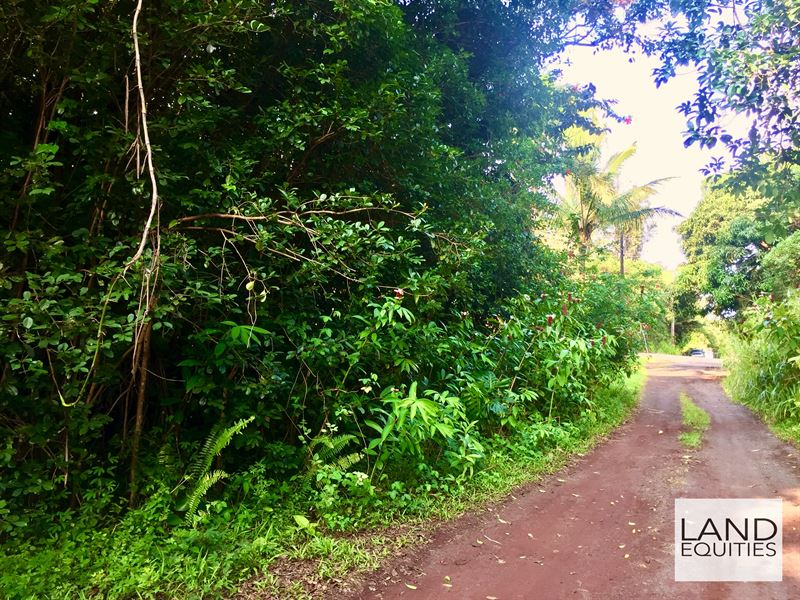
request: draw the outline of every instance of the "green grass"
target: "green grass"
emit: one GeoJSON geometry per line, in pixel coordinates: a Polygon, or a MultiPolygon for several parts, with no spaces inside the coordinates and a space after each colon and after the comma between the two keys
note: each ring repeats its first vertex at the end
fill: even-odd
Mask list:
{"type": "Polygon", "coordinates": [[[766,421],[766,423],[774,434],[780,439],[792,444],[797,447],[800,447],[800,423],[796,420],[789,420],[785,420],[776,422],[766,421]]]}
{"type": "Polygon", "coordinates": [[[730,374],[723,380],[723,387],[731,400],[746,407],[755,413],[770,429],[776,437],[800,448],[800,382],[793,385],[786,385],[776,371],[791,376],[793,369],[789,368],[775,346],[769,347],[753,342],[752,345],[732,335],[726,340],[731,349],[730,356],[724,363],[730,374]]]}
{"type": "Polygon", "coordinates": [[[680,399],[683,425],[686,430],[679,435],[679,439],[683,446],[690,449],[697,449],[701,447],[703,435],[710,425],[710,417],[707,412],[695,404],[687,394],[681,392],[680,399]]]}
{"type": "MultiPolygon", "coordinates": [[[[768,426],[772,433],[781,440],[800,448],[800,417],[791,414],[783,415],[777,412],[771,404],[755,401],[748,395],[742,392],[740,386],[743,375],[733,370],[731,374],[723,383],[724,389],[731,400],[746,407],[755,413],[764,424],[768,426]]],[[[800,395],[793,402],[800,405],[800,395]]]]}
{"type": "Polygon", "coordinates": [[[593,410],[586,410],[571,423],[543,420],[526,425],[507,437],[495,436],[485,441],[488,456],[473,477],[461,483],[435,472],[425,473],[416,485],[385,485],[367,500],[334,494],[329,497],[313,486],[293,486],[270,481],[270,472],[253,474],[248,493],[234,506],[220,500],[210,503],[198,528],[169,527],[164,523],[172,502],[168,491],[153,496],[144,507],[129,512],[113,526],[101,526],[91,520],[61,523],[61,532],[44,541],[15,540],[0,547],[0,598],[111,598],[158,597],[209,598],[226,597],[246,582],[248,591],[283,598],[307,598],[314,584],[334,579],[345,580],[354,573],[373,569],[403,547],[417,544],[434,525],[507,496],[515,487],[562,468],[574,455],[586,452],[631,414],[645,379],[643,368],[631,377],[596,394],[593,410]],[[306,530],[298,527],[293,515],[306,515],[316,526],[306,530]],[[320,499],[330,502],[321,507],[320,499]]]}

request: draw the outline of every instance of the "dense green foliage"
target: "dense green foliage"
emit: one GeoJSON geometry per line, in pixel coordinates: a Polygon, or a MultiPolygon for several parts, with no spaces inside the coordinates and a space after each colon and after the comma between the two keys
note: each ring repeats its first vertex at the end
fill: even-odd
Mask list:
{"type": "Polygon", "coordinates": [[[703,299],[704,309],[720,314],[728,314],[747,304],[753,291],[753,283],[761,249],[759,244],[762,239],[759,230],[763,223],[757,216],[757,209],[764,204],[764,199],[751,191],[739,195],[726,189],[721,185],[707,187],[703,198],[690,217],[679,225],[678,230],[682,237],[682,244],[688,263],[682,271],[677,284],[677,293],[680,311],[684,319],[691,319],[696,312],[695,302],[697,290],[702,290],[707,294],[703,299]]]}
{"type": "Polygon", "coordinates": [[[573,122],[582,103],[539,76],[531,44],[521,49],[532,64],[496,66],[487,90],[486,74],[469,69],[487,53],[463,54],[410,27],[400,9],[384,2],[288,4],[266,12],[260,3],[224,4],[210,14],[203,3],[181,2],[165,13],[152,5],[142,16],[143,77],[161,201],[159,221],[150,233],[145,256],[118,278],[139,241],[151,195],[143,177],[145,152],[130,65],[129,15],[122,5],[5,5],[3,38],[14,42],[3,72],[3,107],[8,113],[2,177],[6,216],[11,224],[4,255],[3,432],[9,459],[3,485],[26,520],[47,519],[48,509],[79,504],[98,487],[126,487],[124,457],[132,457],[131,470],[176,480],[193,448],[215,424],[256,416],[237,444],[245,457],[280,455],[289,471],[303,463],[298,439],[317,436],[328,423],[382,419],[388,391],[417,381],[424,390],[444,392],[457,345],[492,330],[487,320],[519,289],[559,290],[557,259],[530,238],[527,225],[544,177],[556,168],[560,127],[573,122]]]}
{"type": "MultiPolygon", "coordinates": [[[[0,213],[8,224],[0,255],[0,543],[0,591],[7,596],[204,595],[231,588],[289,548],[316,556],[342,551],[330,532],[386,523],[388,519],[418,515],[469,490],[512,480],[501,464],[541,465],[617,423],[631,402],[614,384],[634,370],[640,341],[666,342],[665,308],[675,303],[686,333],[695,315],[710,310],[739,323],[739,374],[743,399],[777,417],[796,415],[797,395],[797,232],[800,219],[796,93],[798,1],[745,2],[741,19],[707,0],[512,2],[337,0],[119,2],[11,0],[0,5],[0,105],[5,119],[0,138],[0,213]],[[620,119],[586,88],[560,87],[545,63],[568,44],[621,44],[661,55],[660,84],[690,63],[701,73],[699,93],[681,108],[690,119],[686,142],[733,148],[741,171],[709,188],[709,197],[683,229],[689,263],[673,296],[658,272],[632,264],[626,279],[614,274],[586,223],[568,223],[581,254],[551,249],[536,233],[564,225],[552,220],[553,177],[597,169],[595,149],[571,145],[563,133],[581,127],[596,134],[591,108],[620,119]],[[754,124],[747,139],[737,139],[719,126],[725,109],[748,111],[754,124]],[[668,14],[673,17],[654,38],[638,24],[668,14]]],[[[634,237],[643,195],[614,193],[594,225],[634,237]]]]}
{"type": "Polygon", "coordinates": [[[556,448],[573,449],[620,419],[625,405],[614,383],[634,369],[642,342],[666,343],[666,310],[674,303],[684,334],[690,335],[696,315],[709,311],[738,324],[739,395],[775,418],[797,415],[797,332],[798,199],[797,0],[750,1],[723,7],[706,0],[507,2],[350,0],[110,2],[11,0],[0,5],[0,104],[5,120],[0,137],[0,213],[9,225],[0,254],[0,542],[0,585],[8,596],[200,595],[231,587],[290,547],[319,556],[342,546],[328,534],[413,515],[480,485],[492,486],[499,463],[543,464],[556,448]],[[732,148],[739,171],[709,185],[706,199],[682,229],[689,263],[672,294],[657,271],[631,263],[624,279],[592,240],[592,230],[605,229],[624,241],[654,211],[641,202],[651,187],[620,194],[612,169],[598,168],[593,109],[615,119],[611,104],[594,99],[594,89],[561,87],[546,62],[570,43],[639,46],[663,59],[655,80],[661,84],[687,64],[699,70],[699,92],[681,108],[689,119],[686,142],[732,148]],[[553,218],[553,177],[563,176],[594,213],[579,210],[564,222],[553,218]],[[747,111],[754,127],[739,140],[720,125],[727,109],[747,111]],[[554,251],[538,234],[561,226],[573,245],[554,251]],[[587,143],[575,145],[565,132],[588,131],[587,143]],[[664,16],[658,35],[638,24],[664,16]]]}
{"type": "Polygon", "coordinates": [[[570,90],[556,84],[543,62],[572,41],[611,39],[618,23],[613,4],[417,2],[395,4],[384,0],[261,3],[184,0],[139,4],[13,0],[0,6],[0,104],[6,121],[0,137],[0,210],[9,227],[0,256],[0,353],[0,526],[2,587],[12,596],[197,594],[229,586],[298,537],[385,521],[393,512],[419,514],[420,497],[456,491],[509,448],[534,454],[592,437],[596,423],[618,420],[610,385],[632,371],[644,330],[664,330],[664,297],[651,272],[621,279],[549,248],[534,234],[546,218],[551,179],[579,160],[562,135],[569,126],[594,128],[586,110],[599,106],[591,87],[570,90]]]}
{"type": "Polygon", "coordinates": [[[797,230],[778,243],[763,257],[760,265],[761,269],[762,288],[771,292],[775,295],[782,296],[790,289],[800,287],[800,230],[797,230]]]}
{"type": "Polygon", "coordinates": [[[784,194],[798,189],[797,166],[786,163],[777,174],[774,170],[756,185],[741,186],[742,175],[753,181],[751,172],[735,173],[708,187],[705,196],[691,217],[679,227],[688,261],[677,278],[675,293],[681,333],[688,346],[697,345],[696,339],[702,339],[717,350],[723,352],[731,370],[727,385],[732,396],[754,408],[771,420],[793,423],[797,421],[796,406],[800,405],[797,337],[800,332],[800,314],[797,303],[798,269],[800,265],[800,249],[798,245],[800,220],[795,197],[786,199],[784,194]],[[779,191],[775,185],[776,174],[786,184],[779,191]],[[701,317],[708,313],[718,319],[712,322],[701,317]]]}
{"type": "Polygon", "coordinates": [[[759,294],[783,294],[796,283],[797,245],[795,232],[800,224],[800,215],[794,197],[787,201],[783,195],[797,190],[800,180],[796,166],[786,164],[779,175],[785,187],[777,194],[774,179],[777,174],[754,185],[742,185],[739,173],[708,184],[704,197],[691,216],[679,226],[687,262],[678,279],[676,291],[683,320],[688,321],[701,310],[732,318],[750,305],[759,294]],[[698,292],[703,292],[698,306],[696,302],[698,292]]]}
{"type": "Polygon", "coordinates": [[[747,317],[731,341],[732,347],[729,352],[732,373],[727,384],[736,398],[752,406],[771,420],[796,422],[800,421],[800,295],[793,290],[783,301],[776,302],[764,297],[747,311],[747,317]]]}

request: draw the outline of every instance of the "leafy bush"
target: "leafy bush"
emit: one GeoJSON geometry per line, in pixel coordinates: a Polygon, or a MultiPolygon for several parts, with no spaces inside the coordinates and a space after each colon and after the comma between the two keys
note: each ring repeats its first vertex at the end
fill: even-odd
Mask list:
{"type": "Polygon", "coordinates": [[[800,286],[800,229],[782,240],[761,258],[761,271],[762,287],[765,291],[774,292],[781,296],[790,288],[800,286]]]}
{"type": "Polygon", "coordinates": [[[733,397],[752,407],[772,421],[797,422],[800,417],[800,294],[795,291],[789,293],[784,301],[776,302],[764,297],[759,299],[747,313],[746,319],[740,327],[739,334],[731,340],[732,350],[727,354],[731,372],[726,384],[733,397]]]}

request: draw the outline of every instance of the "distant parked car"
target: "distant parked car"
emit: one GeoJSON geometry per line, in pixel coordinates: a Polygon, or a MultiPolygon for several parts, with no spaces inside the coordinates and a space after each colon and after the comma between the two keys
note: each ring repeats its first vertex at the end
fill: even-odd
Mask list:
{"type": "Polygon", "coordinates": [[[698,357],[705,357],[706,354],[704,350],[700,349],[693,349],[689,351],[689,356],[698,357]]]}

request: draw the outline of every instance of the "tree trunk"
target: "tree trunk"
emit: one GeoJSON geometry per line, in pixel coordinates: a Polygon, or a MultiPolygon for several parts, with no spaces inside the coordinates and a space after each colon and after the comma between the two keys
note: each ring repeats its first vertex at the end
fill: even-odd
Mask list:
{"type": "Polygon", "coordinates": [[[151,323],[149,322],[144,326],[141,336],[141,351],[139,357],[138,365],[136,369],[137,373],[138,384],[134,426],[132,434],[130,468],[129,504],[133,506],[136,502],[137,492],[137,478],[138,458],[141,436],[143,428],[149,364],[151,333],[151,323]]]}
{"type": "Polygon", "coordinates": [[[620,276],[625,277],[625,259],[624,255],[625,251],[625,239],[624,232],[620,232],[619,243],[619,272],[620,276]]]}
{"type": "Polygon", "coordinates": [[[674,311],[671,319],[670,332],[672,345],[674,346],[676,342],[675,329],[676,324],[675,321],[675,316],[674,311]]]}
{"type": "Polygon", "coordinates": [[[591,244],[591,240],[592,230],[585,228],[581,228],[579,231],[579,239],[580,245],[588,251],[591,244]]]}

